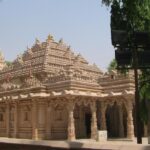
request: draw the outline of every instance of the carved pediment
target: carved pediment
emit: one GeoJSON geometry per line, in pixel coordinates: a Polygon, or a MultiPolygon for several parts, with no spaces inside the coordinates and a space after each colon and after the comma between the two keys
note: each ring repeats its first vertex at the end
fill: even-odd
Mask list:
{"type": "Polygon", "coordinates": [[[12,83],[9,83],[5,82],[3,83],[2,83],[0,87],[0,91],[4,91],[10,89],[11,89],[12,83]]]}
{"type": "Polygon", "coordinates": [[[30,77],[24,78],[22,86],[22,88],[31,87],[36,87],[41,86],[42,82],[41,84],[41,81],[34,76],[32,76],[30,77]]]}

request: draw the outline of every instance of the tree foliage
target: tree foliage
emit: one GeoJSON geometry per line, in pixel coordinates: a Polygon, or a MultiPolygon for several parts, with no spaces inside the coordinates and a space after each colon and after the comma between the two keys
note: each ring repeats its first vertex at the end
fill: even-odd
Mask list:
{"type": "Polygon", "coordinates": [[[116,69],[117,65],[116,60],[114,58],[110,63],[108,67],[108,72],[110,72],[112,70],[116,69]]]}
{"type": "Polygon", "coordinates": [[[119,28],[125,28],[129,31],[134,29],[135,30],[150,30],[150,1],[148,0],[102,0],[102,4],[106,5],[111,7],[111,14],[112,18],[111,23],[111,27],[119,28]],[[127,21],[125,24],[122,22],[127,21]]]}
{"type": "MultiPolygon", "coordinates": [[[[115,29],[120,30],[120,29],[125,30],[129,33],[128,34],[132,33],[135,31],[149,31],[150,33],[150,0],[102,0],[102,4],[103,4],[107,7],[111,7],[111,29],[115,29]]],[[[141,74],[139,79],[140,83],[139,85],[141,102],[141,115],[144,121],[147,122],[147,112],[146,101],[149,100],[150,100],[150,69],[143,69],[145,70],[141,70],[141,74]]],[[[131,44],[134,42],[131,38],[130,40],[131,44]]],[[[129,37],[130,39],[130,34],[129,37]]]]}
{"type": "MultiPolygon", "coordinates": [[[[107,72],[111,72],[112,70],[116,70],[117,68],[117,63],[115,59],[113,59],[108,66],[107,70],[109,71],[107,72]]],[[[120,69],[122,70],[118,70],[118,74],[119,73],[126,76],[129,70],[127,69],[120,69]]]]}

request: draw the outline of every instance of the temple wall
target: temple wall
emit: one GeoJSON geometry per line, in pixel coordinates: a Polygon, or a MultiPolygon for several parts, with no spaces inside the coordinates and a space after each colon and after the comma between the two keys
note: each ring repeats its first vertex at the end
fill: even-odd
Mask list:
{"type": "Polygon", "coordinates": [[[52,123],[52,139],[67,139],[67,129],[68,123],[68,119],[67,115],[68,117],[67,111],[63,105],[62,106],[58,104],[58,105],[53,108],[52,111],[52,119],[51,117],[52,121],[51,119],[52,123]]]}
{"type": "Polygon", "coordinates": [[[2,104],[0,110],[0,136],[3,137],[7,137],[6,132],[6,108],[5,110],[6,105],[4,104],[2,104]]]}
{"type": "Polygon", "coordinates": [[[38,138],[41,139],[45,139],[46,138],[45,135],[46,130],[45,132],[46,120],[46,112],[47,114],[46,109],[46,104],[42,102],[39,102],[38,105],[38,110],[37,114],[38,112],[37,116],[38,120],[37,118],[38,122],[37,120],[38,126],[38,138]]]}
{"type": "Polygon", "coordinates": [[[32,114],[31,109],[31,104],[27,102],[23,103],[20,103],[18,109],[18,138],[27,138],[31,139],[32,137],[32,117],[31,112],[32,114]]]}

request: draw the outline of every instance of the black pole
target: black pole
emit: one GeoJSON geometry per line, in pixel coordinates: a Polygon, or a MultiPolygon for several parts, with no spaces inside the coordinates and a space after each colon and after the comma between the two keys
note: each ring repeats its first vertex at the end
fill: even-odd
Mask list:
{"type": "Polygon", "coordinates": [[[134,68],[133,66],[134,70],[135,84],[135,108],[136,122],[136,126],[137,138],[137,142],[138,144],[142,144],[142,139],[141,126],[140,111],[140,102],[139,97],[140,99],[139,95],[139,91],[138,80],[138,62],[137,58],[138,60],[137,53],[137,48],[135,48],[133,54],[134,52],[133,57],[133,62],[134,68]]]}

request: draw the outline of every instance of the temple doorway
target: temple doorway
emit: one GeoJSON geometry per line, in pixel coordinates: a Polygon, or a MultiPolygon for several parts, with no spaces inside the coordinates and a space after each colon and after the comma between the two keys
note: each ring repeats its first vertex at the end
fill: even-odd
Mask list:
{"type": "Polygon", "coordinates": [[[87,138],[90,138],[91,136],[91,113],[85,113],[85,120],[86,134],[87,138]]]}
{"type": "Polygon", "coordinates": [[[82,105],[78,106],[80,105],[76,105],[74,111],[74,116],[75,126],[75,130],[76,138],[79,139],[84,139],[91,138],[91,112],[89,104],[88,106],[82,105]]]}
{"type": "Polygon", "coordinates": [[[106,113],[106,122],[108,134],[108,138],[126,138],[127,136],[127,113],[124,105],[117,105],[116,101],[111,107],[110,104],[107,108],[106,113]]]}

